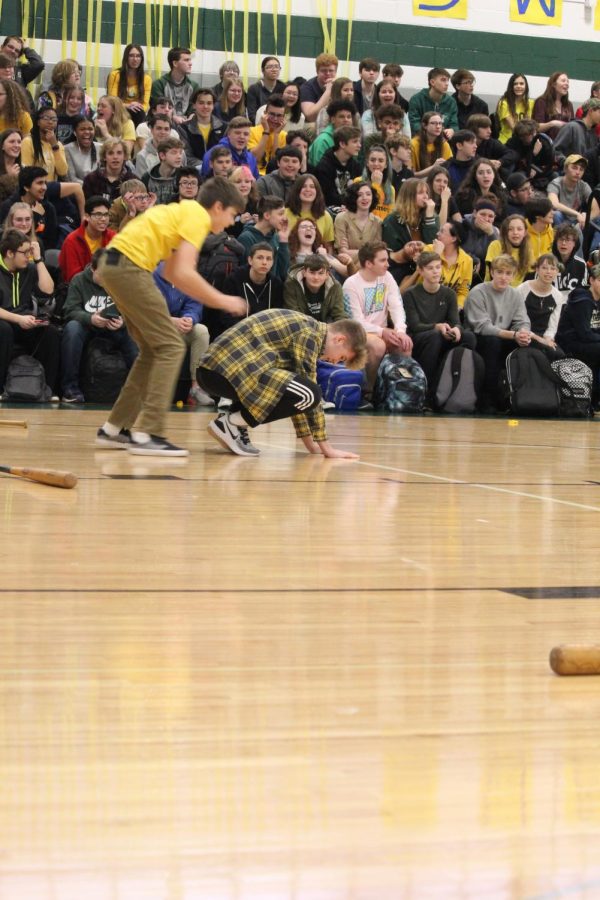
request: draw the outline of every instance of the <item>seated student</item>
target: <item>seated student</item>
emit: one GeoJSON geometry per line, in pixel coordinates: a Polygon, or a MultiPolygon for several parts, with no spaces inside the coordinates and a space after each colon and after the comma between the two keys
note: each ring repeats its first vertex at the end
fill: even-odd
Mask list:
{"type": "Polygon", "coordinates": [[[359,79],[354,82],[354,100],[358,113],[362,116],[365,111],[372,108],[375,91],[375,85],[377,81],[381,67],[379,61],[369,57],[359,60],[359,79]]]}
{"type": "Polygon", "coordinates": [[[182,141],[178,139],[167,138],[158,144],[159,163],[141,177],[149,192],[156,194],[156,204],[163,204],[171,202],[176,189],[175,184],[176,173],[183,163],[184,150],[182,141]]]}
{"type": "Polygon", "coordinates": [[[384,116],[393,118],[393,124],[387,122],[386,129],[395,133],[404,133],[410,140],[411,134],[408,119],[403,109],[397,101],[397,91],[392,78],[386,78],[376,85],[374,94],[372,107],[364,112],[361,118],[361,125],[365,138],[380,130],[380,126],[384,116]],[[383,115],[381,110],[386,110],[383,115]]]}
{"type": "Polygon", "coordinates": [[[67,177],[68,181],[82,184],[85,176],[97,166],[100,148],[100,144],[94,141],[94,124],[83,116],[78,116],[73,123],[73,139],[65,145],[64,149],[67,162],[67,177]]]}
{"type": "Polygon", "coordinates": [[[114,232],[119,231],[127,225],[129,221],[135,218],[147,209],[154,205],[156,198],[148,193],[147,189],[143,182],[136,178],[132,178],[122,183],[120,190],[120,195],[111,205],[109,211],[109,228],[114,232]]]}
{"type": "Polygon", "coordinates": [[[370,401],[378,369],[384,355],[391,351],[411,355],[412,341],[406,333],[406,322],[404,309],[398,286],[388,271],[389,265],[387,245],[383,242],[365,243],[359,250],[358,257],[360,268],[358,272],[347,279],[343,285],[344,305],[346,313],[361,324],[367,333],[367,351],[365,401],[370,401]],[[388,328],[388,316],[393,324],[393,328],[388,328]]]}
{"type": "Polygon", "coordinates": [[[273,94],[268,101],[266,111],[259,125],[251,127],[248,143],[248,148],[254,156],[257,162],[259,173],[262,175],[266,174],[267,164],[275,156],[277,149],[286,145],[287,133],[284,129],[286,102],[282,96],[273,94]]]}
{"type": "Polygon", "coordinates": [[[63,146],[58,140],[56,133],[58,122],[57,113],[52,109],[42,109],[35,112],[31,133],[24,138],[21,147],[21,163],[26,166],[37,165],[41,166],[47,171],[49,180],[54,181],[67,175],[68,167],[63,146]]]}
{"type": "Polygon", "coordinates": [[[43,366],[47,383],[53,395],[57,394],[60,353],[60,333],[55,326],[37,318],[33,297],[51,296],[54,290],[54,284],[45,266],[37,243],[33,242],[20,231],[10,229],[0,240],[0,391],[4,390],[7,372],[13,353],[15,343],[27,354],[34,356],[43,366]]]}
{"type": "Polygon", "coordinates": [[[249,87],[246,96],[246,102],[248,118],[253,122],[258,122],[257,113],[259,108],[266,105],[272,94],[283,94],[285,86],[279,79],[281,72],[281,65],[277,57],[267,56],[261,60],[261,78],[249,87]]]}
{"type": "Polygon", "coordinates": [[[499,142],[506,144],[512,136],[517,123],[522,120],[531,118],[534,102],[529,96],[529,87],[527,79],[524,75],[518,73],[512,75],[509,79],[506,90],[498,102],[496,110],[496,117],[500,125],[499,142]]]}
{"type": "Polygon", "coordinates": [[[407,290],[403,296],[403,300],[407,325],[407,332],[413,341],[412,355],[419,363],[425,373],[429,385],[433,386],[437,372],[446,353],[458,344],[474,349],[477,342],[472,332],[464,331],[460,323],[456,295],[453,289],[442,283],[442,260],[438,252],[428,250],[422,252],[417,258],[417,270],[419,274],[419,282],[407,290]]]}
{"type": "Polygon", "coordinates": [[[81,358],[86,345],[93,336],[100,336],[121,350],[129,369],[138,355],[138,348],[130,336],[109,294],[98,279],[97,270],[98,262],[103,250],[96,250],[85,268],[73,277],[70,282],[67,296],[63,310],[65,324],[61,339],[62,385],[62,401],[66,403],[83,403],[85,399],[80,387],[79,378],[81,358]]]}
{"type": "Polygon", "coordinates": [[[138,152],[144,148],[145,144],[150,138],[150,128],[149,124],[153,117],[157,115],[166,115],[171,123],[171,131],[169,136],[174,137],[179,137],[179,132],[174,126],[173,120],[174,108],[172,100],[165,96],[151,96],[149,104],[148,118],[137,126],[136,131],[136,147],[138,152]]]}
{"type": "Polygon", "coordinates": [[[315,59],[316,76],[306,81],[301,87],[300,96],[302,112],[307,123],[316,121],[321,110],[327,106],[331,99],[332,87],[337,75],[338,59],[334,54],[322,53],[315,59]]]}
{"type": "Polygon", "coordinates": [[[455,91],[453,98],[456,104],[459,129],[469,129],[468,120],[471,115],[478,114],[488,116],[489,112],[488,104],[479,97],[474,94],[475,76],[471,71],[463,68],[458,68],[451,77],[451,83],[455,91]]]}
{"type": "MultiPolygon", "coordinates": [[[[223,145],[217,145],[211,150],[207,174],[203,177],[203,181],[216,176],[229,177],[235,168],[232,154],[230,148],[223,145]]],[[[246,165],[245,168],[249,171],[251,171],[246,165]]],[[[253,179],[256,176],[252,175],[253,179]]]]}
{"type": "MultiPolygon", "coordinates": [[[[246,302],[246,317],[265,310],[283,307],[283,281],[273,274],[275,255],[273,245],[264,241],[253,245],[249,251],[246,264],[235,269],[228,275],[223,284],[223,294],[240,297],[246,302]]],[[[238,322],[240,318],[220,310],[218,328],[213,336],[217,336],[238,322]]]]}
{"type": "Polygon", "coordinates": [[[68,143],[74,140],[74,134],[75,126],[81,117],[81,111],[85,106],[85,91],[80,87],[70,87],[64,91],[62,101],[57,108],[58,122],[56,133],[59,141],[65,150],[68,143]]]}
{"type": "Polygon", "coordinates": [[[154,81],[151,88],[151,99],[164,96],[168,97],[174,105],[174,113],[173,120],[176,125],[181,124],[192,112],[191,97],[198,86],[189,76],[192,68],[192,54],[188,48],[176,47],[169,50],[167,60],[170,71],[154,81]]]}
{"type": "Polygon", "coordinates": [[[591,188],[583,179],[587,163],[585,157],[576,154],[566,157],[564,163],[564,175],[556,178],[548,185],[548,197],[554,209],[554,225],[561,225],[565,220],[583,229],[585,224],[587,203],[591,193],[591,188]]]}
{"type": "Polygon", "coordinates": [[[309,316],[326,323],[340,320],[345,318],[343,294],[341,284],[332,276],[328,260],[318,253],[306,255],[301,265],[291,270],[285,282],[283,290],[283,303],[284,307],[309,316]]]}
{"type": "Polygon", "coordinates": [[[390,271],[402,289],[409,284],[414,284],[417,278],[415,259],[423,249],[424,244],[432,242],[439,230],[439,220],[435,213],[435,204],[430,195],[428,185],[419,179],[414,178],[404,182],[396,199],[396,210],[383,221],[383,239],[390,251],[390,271]]]}
{"type": "Polygon", "coordinates": [[[554,230],[552,225],[554,218],[554,212],[551,201],[546,197],[530,199],[525,205],[525,216],[530,243],[532,256],[536,260],[543,254],[550,254],[554,238],[554,230]]]}
{"type": "MultiPolygon", "coordinates": [[[[314,132],[313,137],[320,135],[325,128],[330,124],[330,118],[327,112],[327,107],[333,102],[341,100],[348,101],[354,104],[354,87],[353,82],[350,78],[342,76],[334,80],[331,85],[330,95],[326,106],[321,109],[314,125],[314,132]]],[[[357,111],[352,122],[348,123],[357,127],[361,127],[361,119],[357,111]]]]}
{"type": "Polygon", "coordinates": [[[366,243],[380,242],[382,238],[382,221],[374,212],[378,202],[378,196],[373,185],[365,181],[356,181],[349,185],[344,198],[345,210],[337,216],[334,223],[335,243],[336,250],[340,253],[348,254],[353,261],[357,261],[359,248],[366,243]]]}
{"type": "Polygon", "coordinates": [[[118,97],[105,95],[98,100],[97,114],[95,122],[96,128],[96,139],[102,143],[109,138],[118,138],[124,142],[130,157],[133,153],[136,139],[134,125],[125,106],[118,97]]]}
{"type": "Polygon", "coordinates": [[[564,358],[564,353],[557,344],[555,338],[564,302],[563,296],[555,284],[559,271],[559,260],[551,253],[543,253],[535,262],[535,278],[522,283],[517,289],[524,301],[527,314],[531,325],[532,339],[537,342],[534,346],[544,350],[551,360],[564,358]]]}
{"type": "Polygon", "coordinates": [[[210,89],[200,87],[195,90],[190,98],[194,113],[191,118],[181,124],[178,129],[183,142],[187,165],[199,167],[207,150],[218,144],[225,134],[226,124],[214,114],[215,99],[214,95],[210,89]]]}
{"type": "Polygon", "coordinates": [[[529,277],[533,269],[534,259],[531,248],[531,243],[524,218],[518,215],[511,215],[504,220],[500,228],[500,239],[490,243],[486,256],[486,268],[485,281],[491,280],[491,263],[498,255],[509,255],[515,260],[515,269],[510,283],[512,287],[516,287],[529,277]]]}
{"type": "Polygon", "coordinates": [[[18,130],[24,136],[30,133],[32,126],[32,119],[30,113],[30,108],[26,93],[18,84],[7,78],[0,78],[0,132],[10,128],[18,130]]]}
{"type": "Polygon", "coordinates": [[[115,232],[109,228],[109,205],[103,197],[89,197],[86,202],[84,218],[79,228],[67,236],[60,251],[59,258],[59,265],[64,283],[68,283],[89,264],[94,253],[98,250],[107,246],[114,236],[115,232]]]}
{"type": "Polygon", "coordinates": [[[549,77],[545,91],[534,103],[532,114],[532,118],[538,122],[540,127],[540,132],[546,133],[554,142],[564,124],[575,118],[573,106],[568,96],[569,86],[569,77],[564,73],[556,71],[549,77]]]}
{"type": "Polygon", "coordinates": [[[117,138],[108,138],[102,145],[100,150],[98,167],[90,172],[83,180],[83,192],[86,197],[101,195],[111,203],[119,196],[121,184],[134,176],[134,172],[128,161],[128,152],[124,142],[117,138]]]}
{"type": "Polygon", "coordinates": [[[25,44],[25,40],[20,37],[10,35],[5,37],[1,47],[3,53],[12,58],[14,62],[14,72],[13,76],[15,81],[20,87],[25,88],[30,82],[35,80],[43,71],[45,67],[45,63],[39,54],[25,44]]]}
{"type": "Polygon", "coordinates": [[[152,82],[150,74],[145,72],[143,47],[138,44],[128,43],[124,50],[120,67],[113,70],[107,78],[107,94],[119,97],[124,104],[133,122],[137,125],[144,121],[149,104],[152,82]]]}
{"type": "Polygon", "coordinates": [[[235,60],[227,60],[219,67],[219,81],[210,88],[217,99],[221,97],[223,92],[226,80],[230,79],[232,77],[240,78],[240,69],[235,60]]]}
{"type": "Polygon", "coordinates": [[[391,175],[392,185],[397,196],[402,184],[410,178],[414,178],[414,173],[410,166],[412,158],[411,144],[410,139],[403,135],[396,135],[385,140],[384,145],[390,157],[392,173],[391,175]]]}
{"type": "Polygon", "coordinates": [[[18,178],[18,191],[6,200],[0,208],[0,222],[4,221],[13,203],[24,202],[30,207],[33,213],[35,233],[43,242],[45,250],[57,248],[59,240],[58,223],[58,217],[54,205],[46,199],[47,189],[47,174],[44,168],[34,166],[21,168],[18,178]]]}
{"type": "Polygon", "coordinates": [[[383,221],[394,210],[395,194],[391,181],[391,165],[385,147],[378,145],[373,145],[365,152],[365,163],[362,176],[354,181],[370,183],[378,197],[378,203],[374,211],[375,215],[383,221]]]}
{"type": "Polygon", "coordinates": [[[511,285],[515,278],[517,265],[513,257],[503,253],[494,258],[491,264],[491,281],[477,285],[469,292],[464,306],[465,324],[477,337],[476,351],[483,357],[485,365],[483,411],[496,412],[502,400],[499,396],[499,376],[507,355],[518,347],[528,347],[532,340],[531,328],[524,301],[516,289],[511,285]]]}
{"type": "Polygon", "coordinates": [[[568,356],[581,360],[593,370],[594,375],[593,404],[597,409],[600,378],[600,265],[593,256],[588,267],[589,286],[585,287],[578,287],[571,291],[563,308],[556,335],[556,341],[568,356]]]}
{"type": "Polygon", "coordinates": [[[21,135],[18,130],[8,129],[0,134],[0,203],[16,192],[18,184],[18,175],[21,168],[20,161],[21,135]]]}
{"type": "Polygon", "coordinates": [[[349,253],[339,252],[336,257],[327,251],[316,223],[310,219],[300,219],[290,231],[289,238],[290,264],[291,268],[301,266],[307,256],[317,254],[325,260],[332,271],[336,273],[342,280],[353,274],[356,268],[349,253]]]}
{"type": "Polygon", "coordinates": [[[451,147],[453,151],[453,155],[442,164],[447,169],[450,180],[450,187],[453,192],[457,191],[472,167],[473,161],[478,154],[477,141],[474,132],[461,129],[454,134],[451,140],[451,147]]]}
{"type": "MultiPolygon", "coordinates": [[[[408,130],[408,121],[399,105],[394,104],[380,106],[375,113],[376,130],[369,134],[365,140],[364,149],[366,153],[374,145],[386,145],[387,140],[397,137],[403,137],[407,142],[406,146],[411,148],[410,137],[407,132],[408,130]]],[[[406,160],[411,162],[411,153],[406,160]]]]}
{"type": "Polygon", "coordinates": [[[477,144],[477,156],[489,159],[492,167],[499,171],[500,175],[503,180],[507,174],[507,169],[505,164],[508,160],[510,153],[504,144],[498,140],[492,138],[492,119],[487,115],[475,114],[470,116],[467,122],[466,128],[475,133],[477,144]]]}
{"type": "Polygon", "coordinates": [[[334,234],[333,219],[325,207],[325,200],[319,183],[314,175],[307,174],[299,177],[295,182],[288,196],[286,212],[290,228],[293,228],[300,219],[307,218],[315,222],[328,252],[333,252],[334,234]]]}
{"type": "Polygon", "coordinates": [[[598,138],[596,130],[600,122],[600,99],[591,98],[583,104],[583,116],[564,124],[554,142],[554,150],[558,157],[562,158],[573,155],[586,156],[594,152],[598,145],[598,138]]]}
{"type": "Polygon", "coordinates": [[[556,175],[554,148],[552,142],[548,136],[540,133],[538,123],[530,119],[524,119],[515,124],[513,136],[505,143],[510,155],[505,158],[504,165],[505,172],[523,173],[530,181],[534,189],[541,191],[545,191],[549,183],[556,175]]]}
{"type": "Polygon", "coordinates": [[[343,197],[349,184],[361,174],[361,167],[357,159],[361,146],[361,130],[350,125],[337,130],[334,135],[334,146],[325,153],[317,165],[315,173],[323,192],[327,206],[339,210],[343,203],[343,197]]]}
{"type": "Polygon", "coordinates": [[[198,366],[202,357],[207,350],[210,340],[208,328],[201,321],[203,313],[203,306],[191,297],[182,292],[164,277],[164,261],[153,272],[154,281],[165,298],[172,321],[190,353],[189,358],[189,372],[191,384],[187,402],[190,406],[214,406],[213,399],[199,387],[196,376],[198,366]]]}
{"type": "Polygon", "coordinates": [[[472,164],[455,195],[456,204],[462,216],[472,212],[476,200],[483,196],[493,196],[497,202],[497,213],[500,220],[504,215],[504,208],[507,198],[497,171],[492,166],[490,161],[485,158],[477,158],[472,164]]]}
{"type": "MultiPolygon", "coordinates": [[[[300,93],[300,86],[295,81],[291,81],[284,85],[281,94],[285,102],[285,118],[284,129],[288,135],[288,141],[290,133],[296,130],[303,130],[305,123],[305,118],[301,110],[300,93]]],[[[249,116],[258,125],[266,112],[266,103],[257,110],[256,115],[253,119],[249,116]]]]}
{"type": "Polygon", "coordinates": [[[448,141],[459,127],[457,107],[454,98],[447,93],[451,74],[445,69],[436,67],[427,72],[428,86],[411,97],[409,104],[409,116],[410,124],[413,135],[417,135],[421,129],[425,114],[435,112],[442,120],[442,135],[448,141]]]}
{"type": "MultiPolygon", "coordinates": [[[[308,153],[313,140],[313,135],[306,129],[301,129],[287,133],[287,146],[296,148],[300,150],[302,158],[300,170],[300,174],[314,174],[314,168],[308,161],[308,153]]],[[[273,158],[267,165],[267,174],[269,174],[277,169],[276,159],[273,158]]]]}
{"type": "Polygon", "coordinates": [[[260,198],[257,205],[258,219],[256,223],[248,222],[237,238],[244,248],[248,257],[253,246],[258,243],[267,242],[273,249],[274,256],[273,275],[283,281],[287,275],[290,260],[288,242],[289,226],[285,208],[282,201],[277,197],[266,196],[260,198]]]}
{"type": "Polygon", "coordinates": [[[176,170],[175,175],[174,192],[171,198],[171,202],[179,202],[186,199],[193,200],[197,199],[200,187],[200,176],[196,167],[187,165],[189,166],[182,166],[176,170]]]}
{"type": "Polygon", "coordinates": [[[517,214],[525,217],[525,205],[533,196],[533,190],[529,179],[523,172],[517,172],[510,175],[506,180],[506,188],[508,193],[505,210],[507,216],[517,214]]]}
{"type": "Polygon", "coordinates": [[[461,247],[462,231],[460,223],[454,222],[448,222],[441,227],[432,246],[426,246],[426,250],[435,252],[439,254],[442,262],[442,283],[453,290],[456,295],[458,306],[462,309],[473,280],[473,259],[461,247]]]}
{"type": "Polygon", "coordinates": [[[316,382],[316,365],[319,358],[332,363],[345,363],[348,368],[362,368],[366,354],[364,330],[357,323],[345,320],[327,324],[288,310],[266,310],[244,319],[212,343],[198,370],[199,382],[205,391],[233,400],[230,412],[220,415],[209,424],[208,431],[225,449],[242,456],[257,456],[260,451],[249,441],[248,428],[291,416],[297,434],[309,453],[332,458],[356,459],[358,455],[333,448],[327,440],[321,390],[316,382]]]}
{"type": "Polygon", "coordinates": [[[473,258],[474,283],[478,283],[485,276],[485,261],[488,249],[492,242],[499,240],[499,231],[494,224],[496,217],[496,206],[492,199],[482,198],[475,202],[473,213],[465,216],[462,222],[462,230],[463,234],[462,249],[473,258]]]}
{"type": "Polygon", "coordinates": [[[329,123],[319,134],[311,144],[308,153],[308,160],[312,166],[316,167],[326,152],[334,146],[334,135],[336,130],[343,127],[353,127],[353,123],[356,113],[356,107],[352,101],[341,99],[330,102],[326,109],[329,119],[329,123]]]}
{"type": "Polygon", "coordinates": [[[227,124],[235,117],[247,117],[244,86],[242,79],[237,76],[230,76],[224,79],[222,92],[218,98],[215,107],[215,113],[219,119],[227,124]]]}
{"type": "Polygon", "coordinates": [[[229,181],[234,184],[246,202],[246,206],[243,212],[236,215],[233,225],[226,229],[227,233],[232,237],[237,238],[243,229],[244,225],[250,222],[254,224],[258,221],[257,206],[260,196],[256,187],[256,180],[250,171],[247,167],[235,167],[228,177],[229,181]]]}
{"type": "Polygon", "coordinates": [[[587,267],[585,261],[579,254],[579,233],[577,228],[569,223],[564,223],[556,228],[552,252],[557,257],[561,264],[556,281],[556,285],[566,303],[571,290],[588,286],[587,267]]]}
{"type": "Polygon", "coordinates": [[[425,178],[433,166],[442,164],[446,160],[451,158],[453,152],[444,137],[443,128],[443,119],[440,112],[426,112],[422,119],[420,132],[411,140],[411,165],[416,177],[425,178]]]}
{"type": "Polygon", "coordinates": [[[460,222],[462,218],[450,187],[450,178],[448,170],[442,166],[434,166],[430,171],[426,179],[429,189],[431,199],[433,199],[435,204],[435,211],[438,216],[440,222],[440,226],[444,225],[447,221],[451,220],[460,222]]]}
{"type": "Polygon", "coordinates": [[[257,191],[260,196],[271,195],[280,197],[286,205],[288,198],[293,187],[299,176],[302,159],[301,151],[297,148],[286,145],[277,149],[275,155],[277,163],[276,171],[260,177],[256,183],[257,191]]]}
{"type": "MultiPolygon", "coordinates": [[[[158,144],[163,140],[171,136],[171,121],[168,115],[164,114],[154,114],[149,121],[150,137],[144,144],[143,149],[138,152],[135,158],[135,169],[136,175],[140,178],[159,163],[158,144]]],[[[177,140],[179,137],[176,131],[174,136],[177,140]]]]}
{"type": "Polygon", "coordinates": [[[390,78],[395,86],[397,96],[395,102],[400,105],[404,112],[408,114],[409,106],[409,102],[400,94],[399,90],[404,72],[403,68],[398,64],[386,64],[382,70],[382,79],[390,78]]]}
{"type": "Polygon", "coordinates": [[[250,137],[251,123],[246,117],[236,116],[227,124],[225,135],[216,146],[206,151],[203,159],[201,171],[202,176],[207,177],[210,172],[210,161],[217,148],[223,146],[229,148],[234,166],[248,166],[255,178],[259,178],[259,173],[256,158],[248,146],[250,137]]]}

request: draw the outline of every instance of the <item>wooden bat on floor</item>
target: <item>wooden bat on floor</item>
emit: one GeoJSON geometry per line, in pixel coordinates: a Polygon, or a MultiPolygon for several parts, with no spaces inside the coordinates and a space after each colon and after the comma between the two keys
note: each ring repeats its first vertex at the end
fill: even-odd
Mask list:
{"type": "Polygon", "coordinates": [[[70,472],[48,469],[8,466],[0,466],[0,472],[48,485],[68,489],[76,486],[78,479],[76,475],[70,472]]]}
{"type": "Polygon", "coordinates": [[[0,427],[10,426],[15,427],[28,428],[28,423],[24,420],[6,420],[2,419],[0,422],[0,427]]]}

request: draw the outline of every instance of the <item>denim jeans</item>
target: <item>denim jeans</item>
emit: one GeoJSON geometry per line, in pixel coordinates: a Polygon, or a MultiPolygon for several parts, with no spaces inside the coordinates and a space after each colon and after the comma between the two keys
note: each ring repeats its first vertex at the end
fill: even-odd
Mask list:
{"type": "Polygon", "coordinates": [[[61,349],[62,361],[62,393],[79,389],[79,377],[81,358],[86,344],[93,336],[98,336],[112,343],[121,350],[128,367],[131,367],[138,353],[138,348],[123,325],[118,331],[113,331],[106,328],[97,328],[93,326],[87,326],[76,320],[70,320],[64,328],[62,335],[61,349]]]}

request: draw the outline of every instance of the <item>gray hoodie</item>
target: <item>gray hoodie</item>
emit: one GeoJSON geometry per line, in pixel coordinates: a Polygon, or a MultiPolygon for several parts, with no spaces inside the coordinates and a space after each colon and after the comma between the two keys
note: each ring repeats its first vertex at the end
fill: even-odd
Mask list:
{"type": "Polygon", "coordinates": [[[530,330],[530,322],[526,312],[525,304],[523,299],[516,289],[510,286],[503,291],[495,290],[491,282],[486,282],[475,287],[469,292],[464,305],[465,322],[468,328],[477,334],[488,336],[497,336],[500,330],[530,330]]]}

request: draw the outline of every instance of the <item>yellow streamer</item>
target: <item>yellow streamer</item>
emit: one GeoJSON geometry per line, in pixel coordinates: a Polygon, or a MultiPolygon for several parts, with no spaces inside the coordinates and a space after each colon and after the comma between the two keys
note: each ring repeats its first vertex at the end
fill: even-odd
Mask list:
{"type": "Polygon", "coordinates": [[[71,46],[71,57],[78,60],[78,32],[79,10],[79,0],[74,0],[73,6],[72,17],[71,46]]]}
{"type": "MultiPolygon", "coordinates": [[[[155,48],[156,54],[155,60],[157,67],[159,67],[162,59],[163,37],[164,11],[164,4],[163,0],[158,0],[159,7],[158,10],[158,36],[157,47],[155,48]]],[[[172,6],[171,8],[171,19],[172,17],[172,6]]],[[[159,71],[157,77],[161,74],[159,71]]]]}
{"type": "Polygon", "coordinates": [[[93,79],[93,88],[92,97],[95,106],[98,98],[99,68],[101,41],[102,11],[103,0],[96,0],[96,7],[95,11],[96,15],[95,28],[94,72],[93,79]]]}
{"type": "Polygon", "coordinates": [[[93,28],[94,17],[94,0],[87,0],[87,19],[86,40],[85,63],[86,80],[88,92],[92,89],[93,74],[92,69],[93,28]]]}
{"type": "Polygon", "coordinates": [[[61,58],[65,60],[68,56],[67,41],[68,11],[67,0],[63,0],[62,19],[62,54],[61,58]]]}
{"type": "Polygon", "coordinates": [[[355,7],[355,0],[348,0],[348,12],[347,27],[348,31],[347,38],[347,45],[345,73],[348,74],[351,54],[352,29],[355,7]]]}
{"type": "Polygon", "coordinates": [[[273,22],[274,44],[274,53],[277,54],[278,52],[278,0],[272,0],[272,12],[273,22]]]}
{"type": "Polygon", "coordinates": [[[248,49],[249,27],[249,7],[248,0],[244,0],[243,11],[243,51],[242,60],[241,75],[243,82],[246,87],[248,86],[248,49]]]}
{"type": "Polygon", "coordinates": [[[324,39],[324,52],[329,53],[333,53],[332,44],[327,18],[327,10],[325,4],[319,0],[318,7],[324,39]]]}
{"type": "MultiPolygon", "coordinates": [[[[198,0],[193,0],[192,28],[191,41],[191,49],[194,50],[198,47],[197,46],[198,24],[199,16],[198,0]]],[[[189,17],[189,11],[188,14],[189,17]]]]}
{"type": "Polygon", "coordinates": [[[257,54],[259,59],[262,57],[261,48],[262,15],[261,0],[256,0],[257,42],[257,54]]]}
{"type": "Polygon", "coordinates": [[[286,0],[286,43],[285,50],[284,73],[284,81],[289,81],[290,55],[291,31],[291,15],[292,11],[291,4],[291,0],[286,0]]]}
{"type": "Polygon", "coordinates": [[[153,78],[157,77],[155,68],[154,67],[154,46],[152,38],[152,9],[151,0],[146,0],[146,44],[148,55],[148,68],[153,74],[153,78]]]}
{"type": "MultiPolygon", "coordinates": [[[[30,0],[24,0],[22,11],[22,22],[20,34],[24,36],[28,36],[29,25],[30,11],[30,0]]],[[[2,4],[0,1],[0,17],[2,10],[2,4]]],[[[35,21],[34,26],[35,28],[35,21]]]]}
{"type": "Polygon", "coordinates": [[[117,70],[120,66],[122,53],[121,48],[122,20],[122,0],[114,0],[115,14],[115,27],[113,49],[113,55],[112,68],[117,70]]]}
{"type": "MultiPolygon", "coordinates": [[[[182,13],[181,0],[177,0],[177,26],[178,30],[177,37],[177,41],[178,45],[182,45],[181,30],[181,15],[182,13]]],[[[189,17],[188,19],[188,29],[189,27],[189,17]]]]}
{"type": "Polygon", "coordinates": [[[338,4],[337,0],[332,0],[331,5],[331,48],[330,52],[334,54],[336,53],[337,41],[337,20],[338,4]]]}
{"type": "Polygon", "coordinates": [[[133,0],[129,0],[128,5],[127,27],[126,44],[132,43],[133,39],[133,24],[134,4],[133,0]]]}

